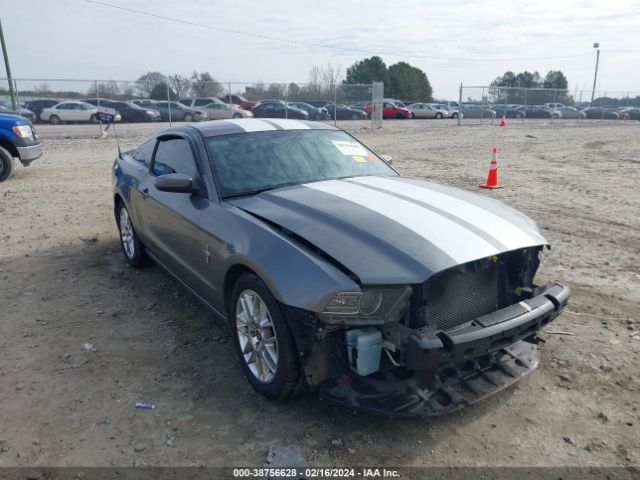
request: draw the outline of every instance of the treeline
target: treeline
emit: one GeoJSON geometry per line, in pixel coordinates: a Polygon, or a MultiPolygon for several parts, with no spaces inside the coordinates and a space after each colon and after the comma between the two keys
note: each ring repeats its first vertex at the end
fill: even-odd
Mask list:
{"type": "Polygon", "coordinates": [[[502,75],[495,78],[491,83],[488,92],[493,102],[509,104],[525,104],[532,105],[553,102],[562,103],[566,105],[574,105],[574,99],[568,94],[568,80],[562,71],[556,70],[551,70],[543,78],[537,71],[533,72],[525,71],[517,74],[511,71],[507,71],[502,75]],[[539,89],[541,90],[524,90],[526,89],[539,89]],[[545,91],[541,89],[553,89],[545,91]]]}

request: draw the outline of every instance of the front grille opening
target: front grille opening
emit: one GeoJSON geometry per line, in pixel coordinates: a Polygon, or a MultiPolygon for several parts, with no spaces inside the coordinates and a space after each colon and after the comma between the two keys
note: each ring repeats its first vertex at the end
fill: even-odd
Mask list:
{"type": "Polygon", "coordinates": [[[499,255],[470,262],[436,274],[421,285],[415,287],[411,300],[410,326],[435,331],[440,330],[445,331],[460,328],[477,318],[531,297],[534,291],[533,279],[540,263],[538,258],[542,247],[538,246],[506,252],[499,255]]]}
{"type": "Polygon", "coordinates": [[[499,296],[498,283],[498,264],[491,262],[487,262],[483,267],[474,271],[450,270],[437,275],[424,285],[423,298],[423,319],[426,324],[441,330],[448,330],[468,322],[478,317],[492,312],[498,309],[499,296]]]}

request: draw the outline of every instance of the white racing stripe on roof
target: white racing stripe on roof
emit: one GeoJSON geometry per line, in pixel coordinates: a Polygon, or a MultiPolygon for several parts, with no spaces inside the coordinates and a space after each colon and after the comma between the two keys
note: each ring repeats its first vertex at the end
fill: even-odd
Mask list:
{"type": "MultiPolygon", "coordinates": [[[[388,194],[349,182],[343,182],[336,180],[331,180],[324,182],[305,184],[305,187],[336,196],[374,211],[414,232],[437,247],[458,262],[462,263],[496,254],[496,247],[458,223],[428,209],[407,200],[388,194]]],[[[372,229],[384,228],[384,225],[371,225],[372,229]]]]}
{"type": "Polygon", "coordinates": [[[226,121],[234,124],[241,128],[247,132],[268,131],[272,130],[276,130],[276,127],[266,122],[259,119],[227,119],[226,121]]]}
{"type": "Polygon", "coordinates": [[[428,187],[421,187],[402,182],[381,178],[368,177],[351,180],[354,182],[379,188],[441,209],[467,223],[487,233],[487,235],[494,238],[511,250],[541,243],[541,239],[531,236],[516,225],[489,211],[457,197],[429,189],[428,187]]]}
{"type": "Polygon", "coordinates": [[[309,126],[297,120],[289,119],[283,119],[269,118],[268,121],[276,124],[282,128],[286,130],[295,129],[310,129],[309,126]]]}

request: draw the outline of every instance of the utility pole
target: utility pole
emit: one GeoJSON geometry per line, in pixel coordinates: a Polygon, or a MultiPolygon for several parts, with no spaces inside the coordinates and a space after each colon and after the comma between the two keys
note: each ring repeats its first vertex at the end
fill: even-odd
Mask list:
{"type": "Polygon", "coordinates": [[[596,62],[593,86],[591,100],[591,106],[592,108],[593,104],[595,94],[597,78],[599,61],[600,50],[599,49],[599,43],[594,43],[593,46],[597,51],[596,62]]]}
{"type": "Polygon", "coordinates": [[[1,21],[0,19],[0,41],[2,48],[7,77],[12,104],[12,109],[15,110],[18,108],[14,89],[14,85],[11,74],[9,62],[8,55],[3,33],[1,21]]]}

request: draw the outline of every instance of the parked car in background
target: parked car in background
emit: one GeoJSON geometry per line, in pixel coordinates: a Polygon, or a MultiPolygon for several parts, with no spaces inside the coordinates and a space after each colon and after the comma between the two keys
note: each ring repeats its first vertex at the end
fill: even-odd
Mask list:
{"type": "Polygon", "coordinates": [[[231,94],[233,95],[228,95],[219,97],[219,101],[220,100],[225,103],[229,103],[229,101],[234,104],[239,106],[243,109],[251,111],[257,104],[258,102],[248,100],[241,95],[235,94],[231,94]]]}
{"type": "Polygon", "coordinates": [[[544,103],[544,105],[543,106],[551,110],[562,110],[560,109],[567,107],[564,105],[565,104],[552,102],[553,103],[544,103]]]}
{"type": "Polygon", "coordinates": [[[363,120],[367,118],[367,114],[365,111],[354,109],[345,105],[341,104],[334,105],[333,103],[329,103],[325,107],[331,119],[348,120],[363,120]]]}
{"type": "Polygon", "coordinates": [[[25,107],[34,112],[36,122],[40,121],[40,114],[44,108],[48,108],[54,106],[62,101],[58,99],[37,99],[35,100],[28,101],[25,103],[25,107]]]}
{"type": "Polygon", "coordinates": [[[277,100],[267,100],[259,103],[251,110],[255,118],[286,118],[304,120],[308,119],[309,115],[306,111],[286,105],[283,101],[277,100]]]}
{"type": "Polygon", "coordinates": [[[106,107],[115,109],[121,116],[121,121],[129,123],[140,122],[147,122],[160,121],[161,117],[159,111],[148,107],[142,107],[131,102],[117,101],[104,101],[99,105],[106,107]]]}
{"type": "Polygon", "coordinates": [[[569,107],[565,106],[554,110],[560,113],[560,118],[571,119],[581,119],[586,118],[586,114],[574,107],[569,107]]]}
{"type": "Polygon", "coordinates": [[[10,102],[4,101],[0,101],[0,114],[12,114],[21,116],[27,119],[31,122],[35,121],[36,117],[35,113],[31,110],[25,107],[18,106],[18,108],[14,110],[10,102]]]}
{"type": "Polygon", "coordinates": [[[383,98],[383,102],[388,102],[393,104],[398,107],[403,108],[407,108],[407,106],[403,101],[393,98],[383,98]]]}
{"type": "Polygon", "coordinates": [[[194,98],[183,98],[179,100],[180,103],[188,107],[197,108],[214,103],[217,103],[223,105],[227,103],[222,101],[217,98],[213,97],[196,97],[194,98]]]}
{"type": "Polygon", "coordinates": [[[104,104],[107,102],[118,101],[116,100],[105,98],[86,98],[79,100],[79,101],[90,104],[97,107],[98,105],[105,106],[104,104]]]}
{"type": "MultiPolygon", "coordinates": [[[[408,119],[413,117],[412,113],[410,110],[391,101],[385,100],[383,103],[383,118],[392,119],[390,118],[399,119],[408,119]]],[[[369,117],[373,110],[372,102],[368,102],[364,110],[369,117]]]]}
{"type": "Polygon", "coordinates": [[[356,102],[350,105],[350,109],[351,108],[364,111],[365,108],[368,102],[369,101],[359,101],[361,102],[356,102]]]}
{"type": "Polygon", "coordinates": [[[431,118],[440,119],[447,118],[449,114],[448,110],[436,107],[432,105],[424,103],[415,103],[408,106],[408,110],[412,113],[413,118],[431,118]]]}
{"type": "Polygon", "coordinates": [[[169,121],[170,115],[172,121],[177,121],[194,122],[202,121],[207,119],[207,114],[202,110],[189,107],[175,101],[168,102],[168,101],[154,103],[153,108],[159,111],[162,121],[169,121]]]}
{"type": "Polygon", "coordinates": [[[309,116],[309,120],[326,120],[331,118],[328,111],[325,107],[315,107],[305,102],[289,102],[289,106],[303,110],[307,112],[309,116]]]}
{"type": "Polygon", "coordinates": [[[504,107],[506,106],[495,105],[493,108],[495,112],[497,118],[501,118],[504,114],[508,118],[515,118],[520,119],[525,117],[526,113],[522,109],[510,107],[510,106],[504,107]]]}
{"type": "Polygon", "coordinates": [[[149,107],[153,108],[153,105],[155,105],[159,102],[157,100],[145,99],[131,99],[130,102],[142,107],[149,107]]]}
{"type": "Polygon", "coordinates": [[[212,119],[245,118],[250,118],[254,116],[251,111],[245,110],[236,105],[225,104],[219,101],[213,102],[199,107],[199,109],[204,111],[207,115],[207,119],[212,119]]]}
{"type": "Polygon", "coordinates": [[[93,123],[97,122],[97,107],[88,103],[79,101],[66,101],[42,110],[40,117],[41,121],[50,123],[56,125],[65,122],[89,122],[93,123]]]}
{"type": "Polygon", "coordinates": [[[613,110],[605,108],[599,107],[592,107],[583,110],[582,113],[584,113],[587,119],[614,119],[616,120],[620,118],[619,113],[613,110]]]}
{"type": "Polygon", "coordinates": [[[626,114],[627,119],[634,120],[640,120],[640,108],[632,107],[631,108],[627,108],[623,110],[626,114]]]}
{"type": "Polygon", "coordinates": [[[427,104],[433,107],[438,109],[447,111],[448,113],[449,118],[457,118],[460,114],[459,109],[454,107],[448,107],[447,105],[439,103],[431,103],[427,104]]]}
{"type": "Polygon", "coordinates": [[[12,174],[14,167],[14,159],[20,161],[24,166],[28,166],[31,162],[42,156],[42,148],[34,127],[31,125],[30,121],[24,117],[12,114],[0,114],[0,182],[8,179],[12,174]]]}
{"type": "Polygon", "coordinates": [[[465,118],[496,118],[496,112],[490,108],[483,105],[463,104],[460,111],[465,118]]]}
{"type": "Polygon", "coordinates": [[[526,118],[553,118],[553,111],[547,108],[542,105],[522,105],[516,108],[526,114],[526,118]]]}
{"type": "Polygon", "coordinates": [[[333,101],[327,100],[314,100],[312,101],[305,101],[305,103],[309,104],[317,108],[321,108],[334,103],[333,101]]]}

